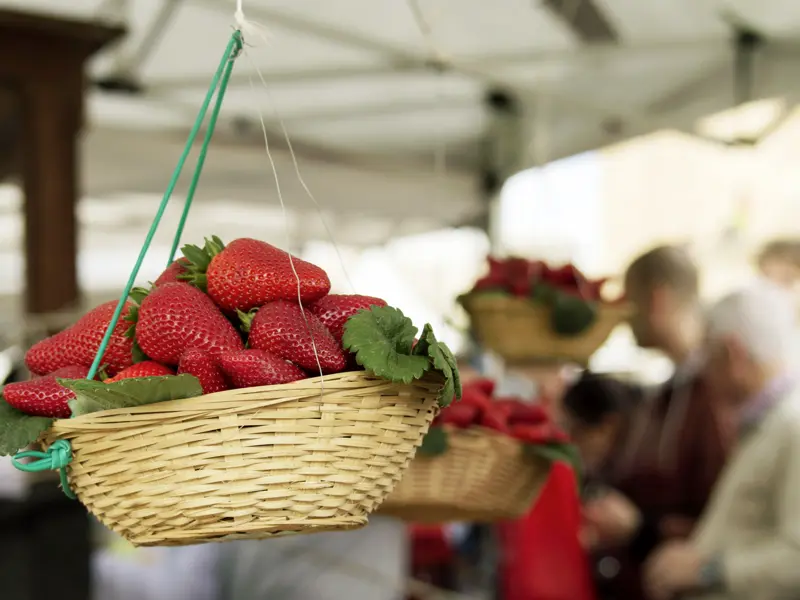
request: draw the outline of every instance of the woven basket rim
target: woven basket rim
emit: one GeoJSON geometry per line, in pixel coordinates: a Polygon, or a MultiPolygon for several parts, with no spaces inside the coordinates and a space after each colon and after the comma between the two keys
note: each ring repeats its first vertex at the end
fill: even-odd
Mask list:
{"type": "MultiPolygon", "coordinates": [[[[466,296],[463,302],[469,313],[472,308],[478,311],[491,310],[501,310],[505,312],[518,312],[534,310],[549,310],[549,308],[529,298],[498,294],[477,294],[466,296]]],[[[598,304],[599,310],[609,314],[618,313],[621,318],[628,316],[634,311],[629,302],[610,302],[601,300],[598,304]]]]}
{"type": "MultiPolygon", "coordinates": [[[[72,418],[55,420],[49,430],[56,433],[62,424],[68,423],[67,429],[74,430],[84,424],[89,425],[101,415],[105,418],[112,416],[132,415],[152,413],[154,406],[182,409],[194,408],[211,398],[220,398],[234,391],[238,394],[251,394],[255,396],[266,391],[275,392],[285,391],[288,401],[305,395],[318,397],[322,388],[321,383],[348,380],[355,382],[382,382],[388,386],[407,385],[442,386],[443,376],[436,372],[427,371],[421,378],[406,384],[391,381],[366,371],[350,371],[335,374],[314,377],[283,384],[229,390],[182,399],[172,400],[133,407],[109,409],[72,418]],[[307,389],[307,394],[302,393],[307,389]]],[[[279,400],[272,403],[279,404],[279,400]]],[[[354,388],[361,387],[355,384],[354,388]]]]}

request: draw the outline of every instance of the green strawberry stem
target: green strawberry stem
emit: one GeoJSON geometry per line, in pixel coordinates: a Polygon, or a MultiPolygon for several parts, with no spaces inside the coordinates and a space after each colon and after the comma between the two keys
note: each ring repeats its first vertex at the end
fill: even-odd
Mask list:
{"type": "Polygon", "coordinates": [[[242,332],[249,333],[251,328],[253,319],[258,311],[258,307],[246,312],[237,309],[237,315],[240,321],[242,332]]]}
{"type": "Polygon", "coordinates": [[[189,244],[182,247],[181,251],[183,255],[189,263],[183,273],[178,275],[178,279],[187,282],[201,290],[207,291],[207,283],[206,272],[213,258],[221,252],[226,246],[218,236],[212,234],[211,238],[206,238],[203,248],[195,245],[189,244]]]}

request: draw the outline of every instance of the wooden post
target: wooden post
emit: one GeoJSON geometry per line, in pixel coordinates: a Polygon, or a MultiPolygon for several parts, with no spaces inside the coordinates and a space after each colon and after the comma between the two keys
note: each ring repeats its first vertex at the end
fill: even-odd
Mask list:
{"type": "Polygon", "coordinates": [[[29,314],[43,314],[73,307],[79,299],[76,262],[77,238],[75,207],[78,195],[78,171],[77,138],[83,123],[84,88],[84,64],[95,52],[124,33],[123,28],[9,11],[0,11],[0,82],[18,96],[20,109],[14,117],[22,119],[16,151],[21,157],[22,184],[25,198],[26,309],[29,314]]]}
{"type": "MultiPolygon", "coordinates": [[[[79,299],[76,262],[77,236],[75,209],[78,196],[79,159],[76,140],[83,124],[84,64],[91,55],[124,33],[122,28],[8,11],[0,11],[0,136],[4,146],[0,154],[0,177],[20,175],[24,194],[26,280],[26,307],[28,314],[43,314],[73,307],[79,299]]],[[[67,499],[58,487],[57,477],[30,485],[26,499],[0,501],[0,585],[2,600],[34,600],[57,597],[61,600],[90,600],[91,525],[85,509],[79,502],[67,499]]]]}

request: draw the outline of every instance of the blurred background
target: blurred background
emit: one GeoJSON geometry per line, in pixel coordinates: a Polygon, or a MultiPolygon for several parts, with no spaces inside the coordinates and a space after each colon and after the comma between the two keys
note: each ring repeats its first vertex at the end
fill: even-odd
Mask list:
{"type": "MultiPolygon", "coordinates": [[[[780,0],[244,0],[247,18],[259,24],[246,38],[246,53],[237,63],[182,241],[199,244],[205,236],[254,237],[279,245],[327,269],[335,291],[380,296],[419,323],[430,322],[457,354],[468,351],[468,319],[454,299],[485,272],[487,253],[575,264],[589,276],[617,278],[636,254],[662,242],[686,246],[701,268],[703,296],[712,300],[753,273],[753,253],[768,240],[800,234],[800,40],[800,3],[780,0]],[[265,123],[277,180],[265,149],[261,120],[265,123]]],[[[234,23],[234,0],[0,0],[0,347],[21,347],[71,321],[86,308],[118,296],[128,277],[234,23]]],[[[667,379],[671,366],[662,356],[638,348],[624,323],[591,359],[594,371],[624,372],[650,382],[667,379]]],[[[184,174],[139,274],[141,282],[155,279],[165,266],[190,175],[184,174]]]]}

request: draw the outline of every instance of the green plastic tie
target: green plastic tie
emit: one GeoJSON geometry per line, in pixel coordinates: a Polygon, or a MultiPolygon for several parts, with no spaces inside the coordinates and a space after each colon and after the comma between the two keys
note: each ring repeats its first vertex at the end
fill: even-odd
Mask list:
{"type": "Polygon", "coordinates": [[[194,193],[205,159],[224,95],[232,70],[234,61],[242,49],[242,34],[236,30],[230,39],[218,68],[213,77],[205,98],[178,162],[170,180],[127,283],[121,295],[118,303],[87,376],[91,380],[96,374],[116,324],[121,314],[150,245],[159,225],[195,140],[204,121],[212,98],[219,87],[216,102],[208,128],[200,149],[200,153],[180,222],[173,243],[173,247],[168,264],[170,264],[179,243],[194,193]]]}
{"type": "MultiPolygon", "coordinates": [[[[145,257],[182,172],[192,147],[205,119],[209,107],[216,92],[216,99],[200,149],[195,169],[190,183],[181,217],[174,237],[168,265],[173,261],[180,241],[217,121],[235,61],[243,49],[242,33],[238,30],[233,33],[218,67],[212,79],[207,93],[180,157],[163,196],[160,204],[130,275],[87,375],[87,379],[92,380],[96,375],[114,329],[120,317],[145,257]]],[[[70,490],[66,469],[72,460],[71,443],[67,440],[61,439],[54,442],[45,452],[33,451],[20,452],[12,458],[12,464],[19,470],[27,472],[59,471],[62,489],[67,497],[75,499],[74,493],[70,490]],[[26,458],[38,459],[30,463],[23,463],[19,461],[26,458]]]]}
{"type": "Polygon", "coordinates": [[[33,473],[55,470],[59,471],[61,486],[66,496],[71,499],[75,499],[75,494],[70,490],[66,469],[72,460],[71,444],[68,440],[58,439],[45,452],[35,451],[28,451],[20,452],[11,459],[13,466],[21,471],[33,473]],[[19,459],[32,458],[38,459],[29,463],[22,463],[19,459]]]}

